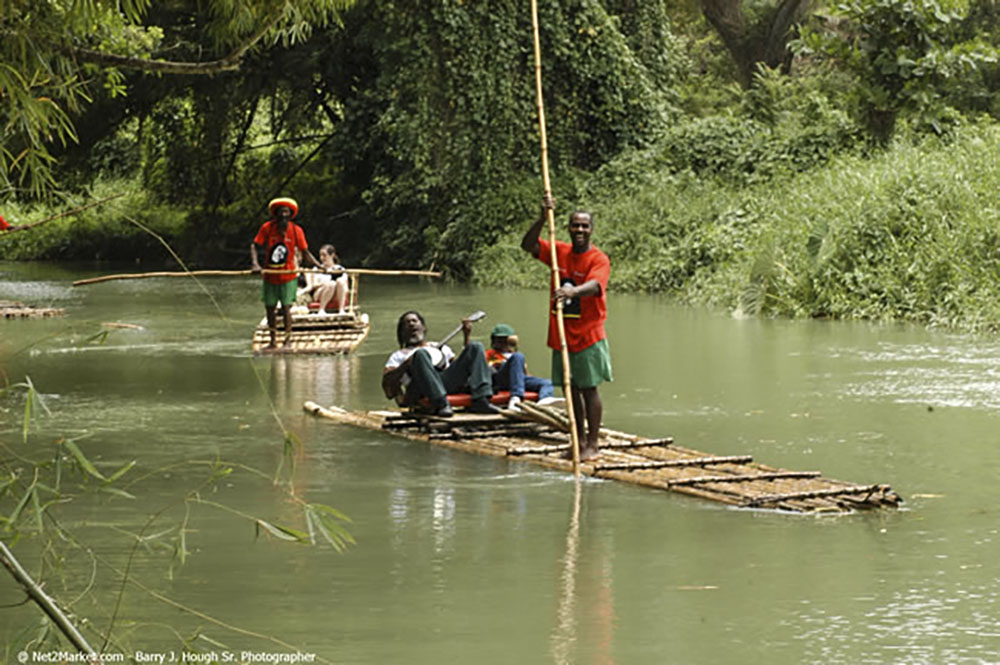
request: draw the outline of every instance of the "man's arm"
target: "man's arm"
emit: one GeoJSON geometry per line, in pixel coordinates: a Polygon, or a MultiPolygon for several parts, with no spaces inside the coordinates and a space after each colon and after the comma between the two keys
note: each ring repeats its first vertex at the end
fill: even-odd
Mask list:
{"type": "Polygon", "coordinates": [[[250,246],[251,268],[252,272],[261,272],[261,267],[258,258],[258,245],[253,241],[250,246]]]}
{"type": "Polygon", "coordinates": [[[463,347],[467,346],[469,343],[472,327],[472,321],[467,319],[463,319],[461,323],[462,324],[463,342],[463,347]]]}
{"type": "Polygon", "coordinates": [[[600,296],[602,289],[600,282],[596,279],[591,279],[578,286],[574,286],[568,283],[556,290],[555,297],[565,302],[573,298],[592,296],[600,296]]]}
{"type": "Polygon", "coordinates": [[[321,262],[312,254],[308,248],[306,248],[303,250],[305,254],[309,259],[314,267],[322,269],[323,267],[321,262]]]}
{"type": "Polygon", "coordinates": [[[403,377],[409,369],[412,354],[401,363],[395,367],[385,367],[383,373],[381,384],[385,395],[388,399],[394,399],[403,394],[402,382],[403,377]]]}
{"type": "Polygon", "coordinates": [[[521,243],[522,249],[538,259],[540,252],[540,248],[539,239],[542,226],[546,220],[548,209],[554,209],[555,202],[551,197],[545,196],[542,202],[542,209],[539,217],[528,230],[523,237],[521,243]]]}
{"type": "Polygon", "coordinates": [[[402,389],[401,380],[408,367],[409,359],[402,364],[394,368],[385,368],[383,374],[381,383],[384,394],[389,399],[393,399],[402,394],[402,389]]]}

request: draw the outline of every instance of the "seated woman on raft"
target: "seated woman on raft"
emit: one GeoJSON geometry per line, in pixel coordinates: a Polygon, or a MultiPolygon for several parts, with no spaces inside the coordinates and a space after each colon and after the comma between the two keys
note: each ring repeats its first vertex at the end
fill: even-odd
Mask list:
{"type": "MultiPolygon", "coordinates": [[[[349,280],[347,272],[342,272],[338,275],[319,272],[304,273],[305,285],[299,289],[297,300],[301,303],[309,305],[310,310],[316,307],[315,311],[316,315],[323,315],[331,305],[336,307],[338,315],[346,313],[346,306],[349,289],[349,280]]],[[[344,271],[344,267],[340,264],[335,247],[331,244],[324,244],[319,251],[319,258],[322,269],[328,271],[344,271]]]]}

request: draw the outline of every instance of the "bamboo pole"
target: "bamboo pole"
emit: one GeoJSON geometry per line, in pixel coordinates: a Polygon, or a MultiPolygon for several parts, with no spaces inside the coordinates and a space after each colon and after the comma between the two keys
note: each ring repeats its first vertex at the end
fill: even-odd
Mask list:
{"type": "MultiPolygon", "coordinates": [[[[540,36],[537,0],[531,0],[536,90],[540,139],[541,163],[544,193],[546,200],[550,200],[552,193],[548,167],[547,139],[543,97],[540,36]]],[[[566,409],[569,422],[574,476],[580,477],[580,451],[579,436],[576,425],[575,408],[571,385],[569,355],[563,313],[563,302],[557,299],[556,304],[557,325],[560,342],[563,371],[563,387],[566,398],[566,409]]],[[[547,206],[546,215],[548,224],[551,256],[551,275],[553,292],[560,287],[556,247],[554,210],[547,206]]]]}
{"type": "Polygon", "coordinates": [[[80,207],[54,215],[38,221],[14,227],[0,235],[0,237],[16,232],[27,230],[63,217],[74,215],[93,207],[103,204],[107,202],[124,196],[123,193],[101,199],[80,207]]]}
{"type": "MultiPolygon", "coordinates": [[[[259,271],[247,270],[205,270],[183,271],[166,271],[108,275],[74,281],[72,286],[80,286],[110,281],[151,278],[196,277],[231,276],[246,276],[251,275],[305,273],[327,273],[323,270],[313,269],[279,270],[263,269],[259,271]]],[[[328,274],[339,274],[346,273],[357,276],[363,274],[385,276],[416,276],[441,277],[443,273],[435,271],[409,270],[353,269],[346,269],[342,271],[336,271],[328,274]]]]}

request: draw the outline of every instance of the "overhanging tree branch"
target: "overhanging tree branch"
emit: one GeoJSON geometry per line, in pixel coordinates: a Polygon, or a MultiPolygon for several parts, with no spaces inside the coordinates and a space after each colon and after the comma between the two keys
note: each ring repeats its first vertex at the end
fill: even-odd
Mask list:
{"type": "Polygon", "coordinates": [[[160,60],[120,55],[64,44],[55,46],[60,52],[79,61],[109,67],[140,70],[146,72],[186,75],[212,75],[228,71],[233,71],[239,68],[246,53],[263,38],[281,16],[276,13],[257,30],[249,39],[223,58],[217,60],[204,62],[189,62],[160,60]]]}

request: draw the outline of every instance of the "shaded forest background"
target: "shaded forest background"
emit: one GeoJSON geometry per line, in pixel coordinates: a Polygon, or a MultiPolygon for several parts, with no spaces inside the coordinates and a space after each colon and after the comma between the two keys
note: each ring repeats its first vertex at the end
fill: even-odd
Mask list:
{"type": "MultiPolygon", "coordinates": [[[[991,300],[1000,271],[998,128],[1000,113],[999,21],[995,1],[857,0],[838,5],[817,0],[552,0],[539,3],[550,160],[560,210],[585,207],[596,211],[596,243],[613,257],[612,288],[669,292],[682,301],[722,306],[750,314],[908,319],[963,327],[992,328],[1000,313],[991,300]]],[[[297,198],[311,245],[334,242],[347,266],[439,267],[455,280],[527,285],[541,281],[516,244],[541,199],[529,4],[507,0],[329,1],[259,2],[259,24],[236,25],[239,0],[97,3],[106,19],[67,30],[66,15],[45,15],[25,0],[6,0],[0,30],[9,38],[0,51],[22,78],[0,74],[0,95],[13,102],[4,111],[0,211],[12,222],[29,222],[93,198],[125,194],[113,204],[0,240],[4,259],[126,260],[161,266],[173,262],[160,237],[193,266],[245,267],[250,237],[266,216],[266,201],[281,194],[297,198]],[[197,72],[149,66],[153,62],[215,62],[249,39],[238,65],[197,72]],[[19,40],[45,44],[51,56],[47,70],[27,71],[19,40]],[[66,117],[27,113],[43,96],[66,117]]]]}

